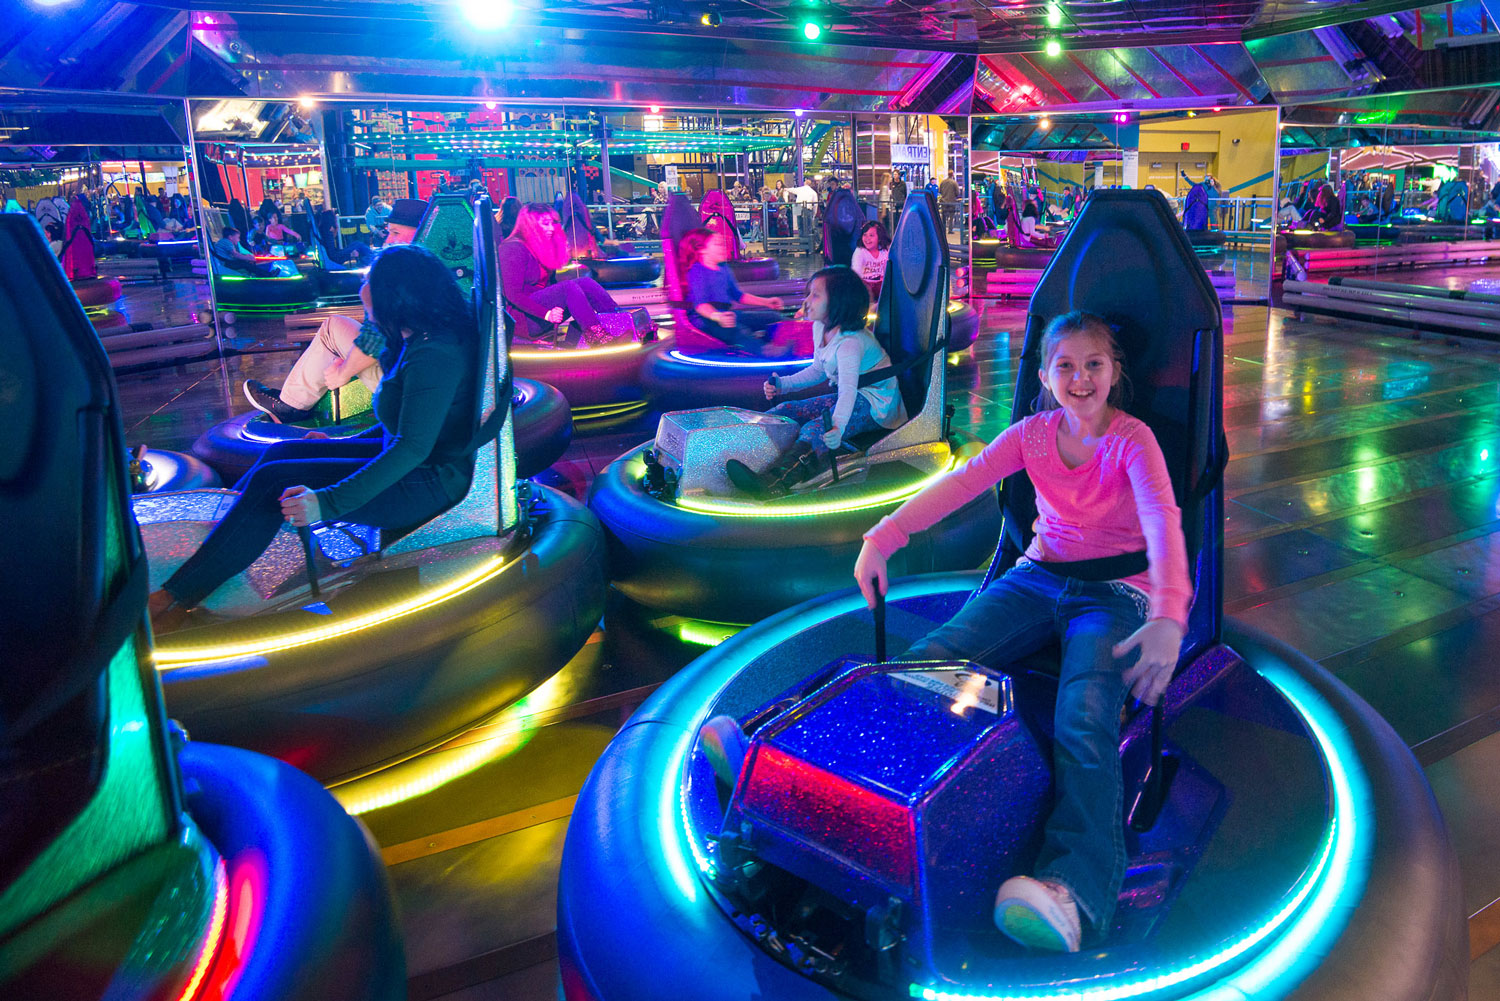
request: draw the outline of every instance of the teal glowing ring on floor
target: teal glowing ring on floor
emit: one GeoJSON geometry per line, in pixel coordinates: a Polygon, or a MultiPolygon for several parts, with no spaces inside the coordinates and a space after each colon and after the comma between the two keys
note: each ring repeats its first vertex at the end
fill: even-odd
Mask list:
{"type": "Polygon", "coordinates": [[[790,357],[774,359],[746,358],[742,360],[724,359],[692,354],[674,348],[666,353],[673,360],[687,364],[716,368],[769,370],[798,365],[804,366],[812,364],[813,358],[796,358],[790,357]]]}
{"type": "MultiPolygon", "coordinates": [[[[1342,722],[1310,684],[1282,664],[1256,670],[1279,691],[1303,722],[1317,747],[1333,794],[1333,814],[1318,861],[1304,875],[1283,907],[1259,928],[1216,951],[1210,958],[1183,965],[1173,972],[1093,987],[1062,985],[1051,991],[1028,989],[1023,993],[985,993],[944,990],[912,984],[909,995],[929,1001],[1045,1001],[1065,997],[1104,1001],[1123,1001],[1208,976],[1277,934],[1273,942],[1227,977],[1184,997],[1183,1001],[1236,1001],[1283,996],[1316,966],[1346,925],[1339,915],[1348,913],[1365,888],[1373,830],[1358,817],[1373,815],[1369,783],[1342,722]]],[[[683,685],[672,702],[699,707],[663,756],[662,766],[647,773],[663,777],[658,823],[662,856],[673,883],[687,900],[696,902],[701,891],[691,869],[711,875],[711,862],[692,834],[685,798],[680,795],[689,753],[714,697],[742,668],[791,637],[816,625],[801,614],[786,614],[724,641],[720,648],[736,655],[706,677],[683,685]]],[[[890,585],[889,601],[918,598],[953,590],[956,575],[933,575],[890,585]]],[[[865,601],[857,591],[832,600],[821,611],[823,621],[861,609],[865,601]]]]}

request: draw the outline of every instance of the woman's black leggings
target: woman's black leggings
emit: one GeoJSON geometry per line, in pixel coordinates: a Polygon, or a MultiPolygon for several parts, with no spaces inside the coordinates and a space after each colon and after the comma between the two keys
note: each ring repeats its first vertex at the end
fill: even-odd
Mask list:
{"type": "Polygon", "coordinates": [[[560,307],[585,330],[600,324],[598,313],[616,312],[619,308],[608,292],[591,277],[583,276],[576,278],[559,281],[534,293],[533,299],[548,309],[560,307]]]}
{"type": "MultiPolygon", "coordinates": [[[[179,603],[191,607],[203,601],[219,586],[250,565],[267,549],[283,522],[279,497],[288,486],[302,485],[314,490],[331,486],[363,467],[383,449],[383,442],[377,438],[293,440],[273,443],[236,486],[240,496],[195,552],[163,585],[179,603]]],[[[421,465],[356,510],[342,516],[340,520],[389,529],[407,528],[430,519],[452,504],[433,469],[421,465]]]]}

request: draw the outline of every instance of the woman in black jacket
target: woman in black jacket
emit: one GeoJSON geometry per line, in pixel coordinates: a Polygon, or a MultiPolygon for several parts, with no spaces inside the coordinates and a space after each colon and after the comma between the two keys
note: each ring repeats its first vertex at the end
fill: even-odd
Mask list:
{"type": "Polygon", "coordinates": [[[185,624],[190,610],[263,553],[284,520],[297,528],[340,519],[387,529],[407,529],[422,524],[465,497],[475,468],[471,446],[479,381],[473,366],[475,326],[470,307],[449,270],[430,250],[400,244],[379,254],[360,293],[372,325],[386,343],[380,359],[383,375],[374,400],[378,425],[359,438],[290,440],[272,444],[236,486],[241,495],[194,554],[149,599],[153,625],[161,632],[185,624]]]}

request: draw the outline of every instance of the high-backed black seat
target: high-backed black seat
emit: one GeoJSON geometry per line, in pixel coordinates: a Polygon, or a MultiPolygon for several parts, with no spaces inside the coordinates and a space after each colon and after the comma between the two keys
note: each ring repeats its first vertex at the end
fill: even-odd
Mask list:
{"type": "Polygon", "coordinates": [[[145,562],[130,510],[124,439],[109,363],[96,334],[32,216],[0,214],[0,422],[7,430],[0,438],[0,534],[0,645],[6,665],[0,672],[0,893],[91,799],[98,784],[108,741],[108,696],[103,678],[108,662],[129,646],[130,637],[143,623],[146,592],[145,562]]]}
{"type": "Polygon", "coordinates": [[[830,195],[824,214],[823,245],[823,254],[827,264],[849,266],[858,243],[859,234],[866,221],[864,211],[854,193],[848,189],[841,188],[830,195]]]}
{"type": "MultiPolygon", "coordinates": [[[[473,250],[474,280],[470,292],[476,327],[471,346],[472,356],[471,383],[459,390],[471,394],[473,422],[472,446],[476,451],[500,432],[502,423],[509,418],[513,402],[514,376],[509,361],[509,351],[512,338],[510,325],[504,323],[503,298],[499,290],[495,230],[488,222],[493,213],[489,197],[479,198],[474,207],[473,250]],[[485,414],[487,397],[494,407],[487,420],[485,414]]],[[[388,549],[401,539],[434,522],[449,510],[465,502],[467,495],[425,521],[408,527],[381,531],[380,543],[382,549],[388,549]]],[[[508,469],[500,468],[505,460],[497,456],[495,482],[474,482],[469,490],[506,490],[514,483],[513,458],[508,469]]],[[[496,523],[495,532],[500,534],[506,526],[496,523]]]]}
{"type": "MultiPolygon", "coordinates": [[[[1116,329],[1133,393],[1125,409],[1151,427],[1162,449],[1180,508],[1196,590],[1185,655],[1218,638],[1221,607],[1222,498],[1216,486],[1228,453],[1222,430],[1222,310],[1206,274],[1165,198],[1155,190],[1103,190],[1093,192],[1045,271],[1031,299],[1013,402],[1012,423],[1031,415],[1038,394],[1042,334],[1050,319],[1074,309],[1098,314],[1116,329]]],[[[1004,528],[992,573],[1009,569],[1030,541],[1036,513],[1034,488],[1024,471],[1007,478],[1002,496],[1004,528]]]]}
{"type": "Polygon", "coordinates": [[[571,251],[576,256],[596,249],[598,235],[595,231],[591,215],[576,190],[564,204],[563,209],[562,228],[571,251]]]}
{"type": "Polygon", "coordinates": [[[686,300],[686,273],[679,265],[678,251],[681,241],[688,233],[703,226],[700,214],[693,206],[687,195],[682,192],[674,192],[669,195],[664,211],[661,228],[663,242],[665,286],[670,304],[681,306],[686,300]]]}
{"type": "Polygon", "coordinates": [[[874,335],[890,355],[893,366],[902,370],[898,380],[908,415],[914,419],[927,407],[933,368],[932,364],[911,362],[920,357],[942,359],[948,320],[947,312],[949,279],[947,237],[939,224],[938,203],[928,191],[911,194],[894,236],[881,289],[874,335]]]}

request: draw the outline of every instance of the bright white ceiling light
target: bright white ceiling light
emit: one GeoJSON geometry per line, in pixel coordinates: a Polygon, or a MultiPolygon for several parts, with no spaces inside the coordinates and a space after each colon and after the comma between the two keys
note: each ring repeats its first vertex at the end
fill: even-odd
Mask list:
{"type": "Polygon", "coordinates": [[[460,0],[460,7],[464,17],[475,28],[482,30],[494,30],[504,26],[510,21],[513,11],[511,0],[460,0]]]}

